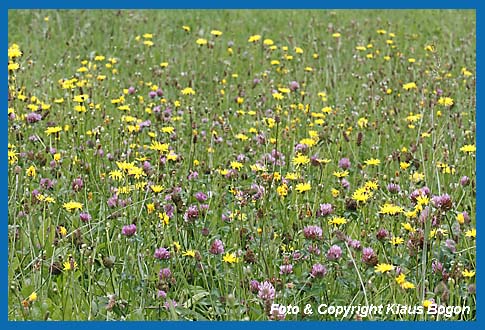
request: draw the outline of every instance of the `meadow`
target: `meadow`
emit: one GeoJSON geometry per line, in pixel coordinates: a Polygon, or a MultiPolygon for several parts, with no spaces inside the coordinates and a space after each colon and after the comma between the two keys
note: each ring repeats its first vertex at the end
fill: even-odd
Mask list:
{"type": "Polygon", "coordinates": [[[270,10],[72,10],[10,10],[8,24],[8,296],[8,320],[476,320],[476,223],[475,108],[476,32],[474,11],[428,10],[270,10]],[[346,315],[318,314],[318,305],[362,306],[395,304],[406,309],[366,315],[357,309],[346,315]],[[427,314],[434,307],[468,306],[471,312],[448,315],[427,314]],[[298,315],[271,308],[273,304],[300,306],[298,315]],[[309,303],[314,313],[302,311],[309,303]]]}

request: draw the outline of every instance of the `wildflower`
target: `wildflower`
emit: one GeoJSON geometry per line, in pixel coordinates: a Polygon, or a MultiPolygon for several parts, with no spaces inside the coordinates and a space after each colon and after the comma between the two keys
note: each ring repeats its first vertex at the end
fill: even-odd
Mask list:
{"type": "Polygon", "coordinates": [[[328,222],[328,224],[333,225],[342,225],[347,223],[347,220],[343,217],[332,217],[328,222]]]}
{"type": "Polygon", "coordinates": [[[232,169],[241,170],[241,169],[243,166],[243,164],[239,162],[235,161],[232,161],[230,165],[232,169]]]}
{"type": "Polygon", "coordinates": [[[91,220],[91,216],[90,214],[86,212],[81,212],[79,216],[80,216],[80,220],[85,223],[90,221],[91,220]]]}
{"type": "Polygon", "coordinates": [[[214,240],[209,251],[212,254],[216,255],[224,253],[224,246],[222,241],[218,239],[217,239],[215,240],[214,240]]]}
{"type": "Polygon", "coordinates": [[[349,174],[350,173],[346,170],[344,171],[335,171],[334,170],[333,175],[338,178],[343,178],[348,176],[349,174]]]}
{"type": "Polygon", "coordinates": [[[162,268],[159,272],[159,279],[162,280],[167,280],[171,278],[172,274],[170,268],[162,268]]]}
{"type": "Polygon", "coordinates": [[[263,300],[266,301],[270,301],[274,300],[275,296],[275,289],[273,285],[270,282],[266,281],[265,281],[261,284],[260,284],[258,292],[258,297],[263,300]]]}
{"type": "Polygon", "coordinates": [[[303,193],[311,190],[311,185],[308,181],[308,183],[301,183],[297,184],[295,189],[300,193],[303,193]]]}
{"type": "Polygon", "coordinates": [[[460,185],[463,186],[467,186],[470,182],[470,178],[466,176],[462,176],[460,179],[460,185]]]}
{"type": "Polygon", "coordinates": [[[77,210],[75,209],[81,210],[83,208],[83,204],[78,202],[72,201],[66,203],[64,203],[63,206],[67,211],[77,210]]]}
{"type": "Polygon", "coordinates": [[[239,262],[239,258],[237,258],[235,254],[227,252],[223,257],[223,261],[231,264],[239,262]]]}
{"type": "Polygon", "coordinates": [[[136,232],[137,227],[136,226],[135,224],[129,224],[131,225],[123,226],[122,231],[122,235],[129,237],[133,236],[136,232]]]}
{"type": "Polygon", "coordinates": [[[31,112],[27,114],[25,118],[28,123],[34,123],[40,121],[42,119],[42,115],[36,112],[31,112]]]}
{"type": "Polygon", "coordinates": [[[300,154],[297,155],[297,156],[293,158],[292,163],[297,166],[304,165],[310,163],[310,159],[308,156],[300,154]]]}
{"type": "Polygon", "coordinates": [[[391,244],[395,246],[399,245],[403,243],[404,243],[404,239],[400,237],[393,237],[390,241],[391,244]]]}
{"type": "Polygon", "coordinates": [[[28,168],[27,167],[26,173],[27,177],[31,177],[35,178],[36,176],[36,169],[33,165],[28,168]]]}
{"type": "Polygon", "coordinates": [[[381,241],[386,239],[389,235],[389,233],[386,229],[382,228],[381,228],[377,231],[376,236],[376,238],[381,241]]]}
{"type": "Polygon", "coordinates": [[[188,250],[184,252],[183,251],[182,256],[186,256],[194,258],[196,255],[195,250],[188,250]]]}
{"type": "Polygon", "coordinates": [[[121,171],[117,170],[114,170],[109,172],[109,176],[111,179],[120,181],[123,177],[123,173],[121,171]]]}
{"type": "Polygon", "coordinates": [[[382,214],[395,215],[403,212],[403,208],[392,204],[391,203],[387,203],[380,207],[379,213],[382,214]]]}
{"type": "Polygon", "coordinates": [[[159,185],[151,185],[150,188],[154,193],[158,193],[162,191],[164,188],[163,186],[159,185]]]}
{"type": "Polygon", "coordinates": [[[184,215],[184,219],[187,223],[188,222],[196,220],[199,216],[199,211],[196,205],[190,205],[184,215]]]}
{"type": "Polygon", "coordinates": [[[365,164],[370,166],[373,165],[375,166],[380,164],[381,163],[379,159],[372,158],[368,160],[367,160],[364,162],[365,164]]]}
{"type": "Polygon", "coordinates": [[[171,257],[170,251],[169,251],[165,248],[161,247],[161,248],[156,249],[154,255],[155,258],[161,260],[169,260],[171,257]]]}
{"type": "Polygon", "coordinates": [[[79,177],[75,179],[74,179],[71,186],[73,191],[75,192],[79,192],[83,187],[83,180],[79,177]]]}
{"type": "Polygon", "coordinates": [[[465,232],[465,236],[468,237],[476,239],[476,229],[472,229],[470,230],[469,230],[465,232]]]}
{"type": "Polygon", "coordinates": [[[466,269],[462,271],[462,275],[465,277],[466,277],[470,278],[475,276],[476,272],[472,270],[468,270],[466,269]]]}
{"type": "Polygon", "coordinates": [[[385,273],[394,270],[395,267],[394,266],[390,264],[385,264],[386,263],[382,264],[377,264],[374,268],[376,273],[385,273]]]}
{"type": "Polygon", "coordinates": [[[309,225],[311,226],[306,226],[303,230],[303,231],[305,238],[315,240],[321,240],[322,238],[323,232],[321,227],[314,225],[309,225]]]}
{"type": "Polygon", "coordinates": [[[407,90],[407,91],[411,89],[417,89],[417,86],[415,82],[411,82],[409,83],[403,84],[403,89],[407,90]]]}
{"type": "Polygon", "coordinates": [[[212,30],[210,33],[210,34],[215,36],[216,37],[221,36],[223,33],[221,31],[217,30],[212,30]]]}
{"type": "Polygon", "coordinates": [[[332,214],[333,212],[333,208],[332,204],[326,203],[325,204],[321,204],[320,203],[319,208],[317,211],[317,216],[321,217],[332,214]]]}
{"type": "Polygon", "coordinates": [[[438,99],[438,103],[439,105],[448,106],[452,106],[454,104],[454,100],[452,98],[448,97],[441,97],[438,99]]]}
{"type": "Polygon", "coordinates": [[[259,35],[253,35],[248,38],[248,42],[254,43],[255,42],[259,41],[261,38],[261,36],[259,35]]]}
{"type": "Polygon", "coordinates": [[[207,43],[207,39],[201,38],[200,38],[196,40],[196,42],[199,46],[206,45],[207,43]]]}
{"type": "Polygon", "coordinates": [[[278,273],[283,274],[291,274],[293,271],[293,265],[289,264],[287,265],[281,265],[280,268],[280,272],[278,273]]]}
{"type": "Polygon", "coordinates": [[[184,95],[195,95],[195,91],[190,87],[187,87],[185,88],[180,92],[184,95]]]}
{"type": "Polygon", "coordinates": [[[68,259],[70,260],[63,263],[63,270],[66,271],[73,271],[77,269],[78,265],[76,261],[71,257],[68,259]]]}
{"type": "Polygon", "coordinates": [[[403,170],[405,170],[410,167],[411,164],[406,162],[400,162],[400,168],[403,170]]]}
{"type": "Polygon", "coordinates": [[[433,196],[433,198],[431,200],[433,204],[433,206],[444,211],[450,210],[452,207],[452,202],[451,198],[448,194],[444,194],[440,196],[433,196]]]}
{"type": "Polygon", "coordinates": [[[391,193],[399,193],[401,190],[400,186],[397,184],[391,183],[387,185],[387,190],[391,193]]]}
{"type": "Polygon", "coordinates": [[[288,192],[288,187],[287,185],[283,183],[283,184],[277,187],[277,192],[278,196],[283,197],[287,196],[288,192]]]}
{"type": "Polygon", "coordinates": [[[34,292],[30,294],[28,298],[29,303],[30,302],[34,302],[36,301],[38,297],[36,292],[34,292]]]}
{"type": "Polygon", "coordinates": [[[476,150],[476,146],[474,145],[464,145],[464,146],[460,148],[460,151],[467,153],[474,153],[476,150]]]}
{"type": "Polygon", "coordinates": [[[362,258],[361,260],[366,264],[371,266],[375,266],[376,265],[378,261],[377,256],[372,248],[368,247],[369,248],[363,248],[362,253],[362,258]]]}
{"type": "Polygon", "coordinates": [[[312,269],[310,275],[313,278],[320,278],[324,277],[327,272],[327,270],[325,266],[319,263],[312,265],[312,269]]]}
{"type": "Polygon", "coordinates": [[[342,254],[342,249],[337,245],[332,245],[327,252],[326,256],[328,260],[336,260],[340,258],[342,254]]]}
{"type": "Polygon", "coordinates": [[[346,170],[349,168],[350,168],[351,164],[349,159],[347,158],[343,158],[339,160],[338,165],[341,169],[346,170]]]}

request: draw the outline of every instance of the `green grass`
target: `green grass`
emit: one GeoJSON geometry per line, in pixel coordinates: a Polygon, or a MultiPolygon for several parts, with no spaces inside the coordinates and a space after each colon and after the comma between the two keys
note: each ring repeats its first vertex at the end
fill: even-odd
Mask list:
{"type": "Polygon", "coordinates": [[[378,313],[363,318],[375,320],[475,320],[475,152],[460,150],[465,146],[475,146],[475,11],[328,11],[324,10],[260,11],[144,11],[32,11],[9,11],[9,47],[16,43],[23,54],[10,59],[20,67],[9,71],[9,320],[268,320],[270,303],[313,307],[313,315],[285,315],[287,320],[359,319],[355,312],[345,317],[317,314],[319,304],[422,306],[424,299],[445,306],[470,306],[471,313],[447,317],[426,314],[378,313]],[[251,289],[251,280],[272,283],[276,297],[266,300],[251,289]],[[416,204],[409,197],[413,190],[429,187],[429,200],[416,204]],[[350,159],[346,182],[335,176],[341,157],[350,159]],[[366,188],[367,201],[355,202],[356,190],[375,181],[378,189],[366,188]],[[298,166],[292,161],[300,153],[321,160],[298,166]],[[312,224],[323,230],[321,238],[312,240],[304,234],[312,224]],[[323,278],[309,276],[314,264],[323,264],[327,271],[323,278]],[[170,251],[169,260],[158,260],[153,253],[162,246],[170,251]],[[451,207],[437,205],[433,196],[450,195],[451,207]],[[223,242],[224,254],[209,253],[215,238],[223,242]],[[394,215],[381,213],[386,202],[401,207],[394,215]],[[319,204],[332,203],[333,215],[321,216],[319,204]],[[124,162],[131,163],[118,180],[111,176],[124,162]],[[173,152],[153,150],[153,142],[167,143],[173,152]],[[342,251],[335,261],[326,254],[334,244],[342,251]],[[124,225],[136,224],[136,235],[122,235],[124,225]],[[391,272],[376,272],[375,263],[393,265],[391,272]],[[66,210],[65,202],[82,202],[82,210],[66,210]],[[373,248],[373,260],[363,261],[364,248],[373,248]],[[271,162],[273,149],[284,156],[284,162],[271,162]],[[400,192],[393,194],[386,188],[391,182],[400,185],[400,192]],[[346,224],[328,224],[335,216],[346,218],[346,224]],[[43,118],[34,124],[27,121],[34,111],[43,118]],[[410,288],[404,288],[396,279],[403,273],[410,288]],[[160,278],[159,271],[169,267],[172,276],[160,278]],[[292,265],[291,274],[281,274],[280,266],[292,265]],[[47,127],[60,127],[60,133],[46,134],[47,127]],[[198,191],[208,195],[207,201],[196,201],[198,191]],[[308,182],[311,190],[300,193],[297,188],[308,182]],[[149,97],[149,91],[163,90],[163,96],[149,97]],[[457,215],[466,211],[470,218],[459,222],[457,215]],[[379,165],[365,165],[370,158],[381,160],[379,165]],[[462,176],[470,177],[470,185],[459,184],[462,176]],[[195,91],[194,96],[181,93],[187,86],[195,91]],[[89,213],[90,221],[81,221],[80,212],[89,213]],[[61,84],[75,77],[72,88],[61,84]],[[296,80],[299,89],[285,91],[296,80]],[[72,184],[79,177],[83,183],[79,189],[72,184]],[[73,99],[85,93],[87,100],[80,102],[73,99]],[[158,215],[169,213],[168,225],[158,215]],[[388,236],[378,239],[378,231],[386,230],[388,236]],[[254,34],[262,37],[256,42],[247,41],[254,34]],[[403,85],[414,82],[417,87],[406,90],[403,85]],[[391,238],[402,238],[402,243],[392,245],[391,238]],[[135,128],[148,119],[150,127],[135,128]],[[223,32],[219,37],[210,34],[213,29],[223,32]],[[196,40],[204,38],[208,44],[198,45],[196,40]],[[276,47],[263,43],[270,38],[276,47]],[[164,306],[174,300],[176,308],[164,306]],[[157,193],[150,186],[163,186],[157,193]],[[128,105],[129,112],[117,109],[128,105]],[[451,97],[453,104],[442,104],[451,97]]]}

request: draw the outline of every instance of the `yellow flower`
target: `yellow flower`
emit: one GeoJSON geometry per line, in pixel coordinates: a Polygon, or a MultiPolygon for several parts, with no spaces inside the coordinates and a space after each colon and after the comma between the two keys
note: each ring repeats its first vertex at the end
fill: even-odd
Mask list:
{"type": "Polygon", "coordinates": [[[476,272],[472,270],[468,270],[466,268],[463,272],[462,270],[462,274],[465,278],[466,277],[470,278],[475,276],[476,272]]]}
{"type": "Polygon", "coordinates": [[[12,44],[8,49],[8,57],[11,59],[22,56],[22,52],[17,44],[12,44]]]}
{"type": "Polygon", "coordinates": [[[472,230],[468,230],[465,234],[466,237],[475,238],[476,238],[476,229],[470,229],[472,230]]]}
{"type": "Polygon", "coordinates": [[[338,33],[333,33],[332,36],[334,38],[340,38],[341,36],[341,34],[337,32],[338,33]]]}
{"type": "Polygon", "coordinates": [[[77,210],[75,209],[81,210],[83,208],[83,204],[78,202],[72,201],[66,203],[64,203],[63,206],[67,211],[77,210]]]}
{"type": "Polygon", "coordinates": [[[450,106],[454,104],[454,100],[452,98],[448,97],[440,97],[438,100],[438,104],[441,105],[446,106],[450,106]]]}
{"type": "Polygon", "coordinates": [[[408,90],[413,89],[417,89],[417,86],[415,82],[411,82],[409,83],[403,84],[403,89],[408,90]]]}
{"type": "Polygon", "coordinates": [[[381,163],[379,159],[372,158],[367,160],[364,163],[367,165],[373,165],[375,166],[380,164],[381,163]]]}
{"type": "Polygon", "coordinates": [[[310,163],[310,158],[307,156],[302,154],[298,154],[297,156],[293,158],[292,163],[297,166],[304,165],[310,163]]]}
{"type": "Polygon", "coordinates": [[[332,188],[331,191],[332,196],[335,198],[339,196],[339,190],[338,190],[334,188],[332,188]]]}
{"type": "Polygon", "coordinates": [[[243,166],[243,164],[237,161],[232,161],[230,164],[231,168],[237,170],[241,170],[241,169],[243,166]]]}
{"type": "Polygon", "coordinates": [[[248,42],[254,42],[252,43],[259,41],[261,39],[261,35],[253,35],[248,38],[248,42]]]}
{"type": "Polygon", "coordinates": [[[64,268],[62,269],[66,271],[75,270],[78,266],[77,262],[76,262],[72,260],[71,261],[67,261],[63,263],[64,268]]]}
{"type": "Polygon", "coordinates": [[[34,292],[29,295],[28,300],[29,302],[33,302],[37,300],[38,297],[36,292],[34,292]]]}
{"type": "Polygon", "coordinates": [[[242,141],[245,141],[249,139],[249,137],[244,134],[240,133],[236,135],[235,138],[242,141]]]}
{"type": "Polygon", "coordinates": [[[305,193],[303,192],[310,191],[311,189],[311,185],[308,181],[308,183],[301,183],[297,184],[295,189],[300,193],[305,193]]]}
{"type": "Polygon", "coordinates": [[[155,210],[155,204],[153,203],[149,203],[146,205],[147,209],[147,213],[150,214],[155,210]]]}
{"type": "Polygon", "coordinates": [[[283,197],[287,196],[288,192],[288,186],[285,184],[283,184],[277,187],[277,192],[278,196],[283,197]]]}
{"type": "Polygon", "coordinates": [[[410,167],[410,163],[404,162],[400,162],[400,168],[403,170],[405,170],[410,167]]]}
{"type": "Polygon", "coordinates": [[[26,173],[27,177],[31,177],[35,178],[36,176],[36,169],[33,165],[28,168],[27,167],[26,173]]]}
{"type": "Polygon", "coordinates": [[[410,180],[415,183],[419,182],[424,180],[425,176],[424,177],[424,173],[423,173],[416,172],[411,175],[410,176],[410,180]]]}
{"type": "Polygon", "coordinates": [[[403,212],[403,208],[392,204],[393,203],[387,203],[380,207],[379,213],[382,214],[395,215],[403,212]]]}
{"type": "Polygon", "coordinates": [[[122,179],[123,177],[123,173],[119,170],[114,170],[109,172],[109,177],[114,180],[118,180],[118,181],[122,179]]]}
{"type": "Polygon", "coordinates": [[[335,171],[334,170],[333,175],[338,178],[343,178],[348,176],[349,174],[350,173],[346,170],[344,171],[335,171]]]}
{"type": "Polygon", "coordinates": [[[195,257],[195,251],[193,250],[188,250],[184,252],[183,251],[182,256],[195,257]]]}
{"type": "Polygon", "coordinates": [[[406,230],[410,232],[414,232],[417,230],[409,223],[401,223],[402,227],[406,230]]]}
{"type": "Polygon", "coordinates": [[[162,191],[164,188],[163,186],[159,185],[152,185],[151,187],[150,185],[150,189],[155,193],[158,193],[162,191]]]}
{"type": "Polygon", "coordinates": [[[467,153],[472,153],[476,151],[476,146],[474,145],[464,145],[464,146],[460,148],[460,151],[467,153]]]}
{"type": "Polygon", "coordinates": [[[464,224],[465,220],[463,213],[458,213],[460,214],[457,214],[456,218],[459,224],[464,224]]]}
{"type": "Polygon", "coordinates": [[[210,33],[210,34],[215,36],[217,37],[222,35],[223,33],[221,31],[217,30],[212,30],[210,33]]]}
{"type": "Polygon", "coordinates": [[[168,225],[169,223],[170,218],[169,217],[165,212],[161,213],[158,213],[158,216],[164,225],[168,225]]]}
{"type": "Polygon", "coordinates": [[[422,302],[422,306],[426,308],[430,307],[433,303],[433,301],[429,300],[425,300],[422,302]]]}
{"type": "Polygon", "coordinates": [[[227,252],[223,257],[223,261],[231,264],[239,262],[239,258],[237,258],[235,254],[227,252]]]}
{"type": "Polygon", "coordinates": [[[390,241],[391,244],[395,246],[399,245],[403,243],[404,243],[404,239],[400,237],[393,237],[390,241]]]}
{"type": "Polygon", "coordinates": [[[367,127],[368,123],[368,119],[364,118],[364,117],[360,118],[359,118],[357,123],[360,128],[362,128],[367,127]]]}
{"type": "Polygon", "coordinates": [[[163,127],[162,130],[163,133],[172,134],[174,131],[175,130],[173,126],[172,128],[171,126],[169,127],[163,127]]]}
{"type": "Polygon", "coordinates": [[[394,266],[390,264],[377,264],[374,268],[376,273],[385,273],[394,269],[394,266]]]}
{"type": "Polygon", "coordinates": [[[333,225],[342,225],[347,223],[348,221],[343,217],[338,217],[336,216],[330,219],[329,218],[328,224],[333,225]]]}
{"type": "Polygon", "coordinates": [[[405,282],[405,278],[406,278],[405,274],[401,273],[400,275],[395,278],[396,282],[400,285],[401,285],[405,282]]]}
{"type": "Polygon", "coordinates": [[[207,39],[201,38],[200,38],[196,40],[196,42],[199,46],[206,45],[207,43],[207,39]]]}
{"type": "Polygon", "coordinates": [[[187,87],[185,88],[180,92],[184,95],[195,95],[195,91],[190,87],[187,87]]]}
{"type": "Polygon", "coordinates": [[[190,26],[188,26],[184,25],[183,27],[182,25],[182,29],[187,32],[190,32],[191,30],[190,26]]]}
{"type": "Polygon", "coordinates": [[[401,288],[406,289],[414,289],[415,287],[415,285],[413,283],[406,281],[405,282],[401,284],[401,288]]]}
{"type": "Polygon", "coordinates": [[[49,135],[58,133],[62,131],[62,127],[57,126],[55,127],[48,127],[45,131],[45,132],[49,137],[49,135]]]}
{"type": "Polygon", "coordinates": [[[63,238],[64,237],[67,235],[67,229],[63,226],[59,226],[59,232],[63,238]]]}
{"type": "Polygon", "coordinates": [[[151,150],[155,150],[161,152],[159,153],[163,153],[168,152],[169,148],[169,144],[165,143],[163,143],[163,144],[157,141],[152,141],[152,142],[149,148],[151,150]]]}
{"type": "Polygon", "coordinates": [[[274,44],[273,40],[269,39],[265,39],[263,42],[264,45],[271,46],[274,44]]]}

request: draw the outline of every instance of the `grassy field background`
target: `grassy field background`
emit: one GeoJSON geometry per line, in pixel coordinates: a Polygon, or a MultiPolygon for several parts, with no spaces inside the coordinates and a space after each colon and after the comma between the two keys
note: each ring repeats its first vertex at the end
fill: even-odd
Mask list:
{"type": "Polygon", "coordinates": [[[8,23],[9,61],[9,273],[9,320],[185,320],[265,320],[269,319],[328,320],[353,319],[398,320],[475,319],[475,102],[476,36],[474,11],[424,10],[339,11],[317,10],[164,10],[73,10],[10,10],[8,23]],[[271,312],[271,303],[296,306],[394,304],[423,308],[423,313],[396,312],[379,315],[283,315],[271,312]],[[426,314],[429,304],[471,307],[471,313],[448,316],[426,314]]]}

